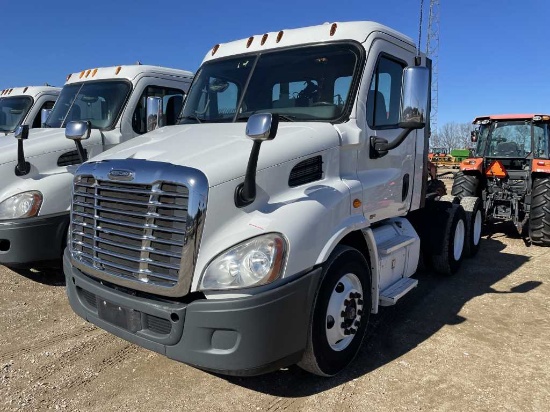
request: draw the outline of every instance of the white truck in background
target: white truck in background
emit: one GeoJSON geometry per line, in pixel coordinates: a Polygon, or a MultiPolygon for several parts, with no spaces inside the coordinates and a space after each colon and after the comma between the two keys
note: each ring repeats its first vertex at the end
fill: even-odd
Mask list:
{"type": "Polygon", "coordinates": [[[82,159],[74,143],[66,138],[66,125],[75,120],[84,121],[88,139],[80,146],[85,157],[90,158],[120,143],[128,141],[148,131],[145,119],[146,100],[151,97],[158,97],[162,103],[163,115],[158,121],[158,126],[175,124],[182,106],[183,99],[192,81],[193,73],[187,71],[147,65],[128,65],[89,69],[69,75],[56,103],[42,129],[30,129],[26,126],[18,127],[14,138],[0,139],[0,264],[11,267],[32,266],[41,262],[60,259],[64,248],[69,220],[72,174],[82,159]]]}
{"type": "Polygon", "coordinates": [[[49,113],[59,95],[61,88],[49,86],[27,86],[4,89],[0,91],[0,137],[14,132],[17,127],[21,125],[27,125],[31,128],[41,128],[44,118],[43,113],[49,113]]]}
{"type": "Polygon", "coordinates": [[[450,274],[457,272],[471,235],[472,211],[428,193],[427,168],[431,64],[408,37],[375,22],[345,22],[268,33],[216,46],[208,52],[185,100],[181,125],[159,129],[101,154],[76,170],[73,186],[70,233],[64,259],[67,293],[72,309],[83,318],[124,339],[196,367],[225,374],[256,375],[296,363],[308,371],[323,376],[334,376],[353,360],[363,342],[370,313],[378,313],[379,306],[392,305],[418,284],[413,276],[421,254],[439,273],[450,274]]]}

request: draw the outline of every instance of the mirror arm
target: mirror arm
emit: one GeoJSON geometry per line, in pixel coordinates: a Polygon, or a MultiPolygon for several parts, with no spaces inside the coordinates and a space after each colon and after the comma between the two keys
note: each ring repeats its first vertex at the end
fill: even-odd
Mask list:
{"type": "Polygon", "coordinates": [[[262,141],[258,140],[254,140],[245,176],[244,182],[238,185],[236,188],[234,197],[235,205],[240,208],[250,204],[256,199],[256,173],[258,157],[259,157],[260,148],[262,141]]]}
{"type": "Polygon", "coordinates": [[[27,175],[30,171],[30,163],[26,161],[25,160],[23,145],[23,139],[19,139],[18,142],[18,162],[16,166],[15,167],[15,175],[18,176],[22,176],[27,175]]]}
{"type": "Polygon", "coordinates": [[[413,128],[407,128],[402,130],[400,134],[390,144],[386,139],[374,136],[370,136],[370,158],[379,158],[385,156],[391,150],[397,147],[404,142],[404,141],[413,130],[416,130],[413,128]]]}
{"type": "Polygon", "coordinates": [[[80,140],[75,140],[75,144],[77,148],[77,150],[81,163],[83,163],[87,160],[87,156],[82,144],[80,140]]]}

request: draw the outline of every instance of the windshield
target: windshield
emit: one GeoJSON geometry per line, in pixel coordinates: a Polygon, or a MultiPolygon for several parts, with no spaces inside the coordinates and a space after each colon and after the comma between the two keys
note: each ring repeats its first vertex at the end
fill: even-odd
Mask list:
{"type": "Polygon", "coordinates": [[[534,157],[548,157],[548,125],[545,123],[534,123],[530,120],[523,120],[521,121],[496,121],[480,127],[478,134],[478,141],[475,152],[476,156],[481,156],[505,158],[523,158],[529,156],[532,152],[534,147],[534,157]]]}
{"type": "Polygon", "coordinates": [[[31,107],[33,103],[33,99],[29,96],[16,96],[10,97],[0,98],[0,132],[13,132],[22,122],[31,107]]]}
{"type": "Polygon", "coordinates": [[[280,113],[282,120],[321,121],[336,121],[349,111],[354,94],[351,88],[354,78],[358,74],[361,57],[359,49],[351,44],[336,44],[304,47],[272,51],[205,63],[197,75],[187,98],[182,116],[183,122],[232,122],[246,119],[255,113],[262,112],[280,113]]]}
{"type": "Polygon", "coordinates": [[[112,128],[120,113],[132,86],[127,81],[98,81],[73,84],[64,86],[56,103],[45,124],[48,127],[65,127],[67,122],[77,120],[90,121],[92,128],[105,129],[112,128]]]}

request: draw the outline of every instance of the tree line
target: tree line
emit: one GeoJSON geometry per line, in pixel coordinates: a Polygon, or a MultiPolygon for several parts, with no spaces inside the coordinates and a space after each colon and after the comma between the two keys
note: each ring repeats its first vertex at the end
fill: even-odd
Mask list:
{"type": "Polygon", "coordinates": [[[462,123],[450,122],[445,124],[437,130],[432,130],[430,140],[430,148],[444,148],[448,151],[455,149],[465,149],[474,147],[474,143],[471,142],[470,137],[471,131],[474,130],[474,125],[470,123],[462,123]]]}

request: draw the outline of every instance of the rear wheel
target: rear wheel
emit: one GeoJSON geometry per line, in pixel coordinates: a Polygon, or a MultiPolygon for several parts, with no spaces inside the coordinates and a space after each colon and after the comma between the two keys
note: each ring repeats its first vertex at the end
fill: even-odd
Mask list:
{"type": "Polygon", "coordinates": [[[459,205],[446,202],[437,202],[439,205],[438,213],[443,213],[445,217],[444,221],[446,225],[434,228],[433,230],[443,230],[444,232],[440,234],[441,243],[436,244],[432,256],[432,262],[434,270],[439,273],[445,275],[451,275],[457,272],[460,266],[463,257],[466,229],[465,214],[463,208],[459,205]]]}
{"type": "Polygon", "coordinates": [[[475,197],[477,194],[479,184],[479,180],[477,176],[465,174],[461,171],[456,173],[454,178],[453,183],[451,194],[460,198],[460,199],[468,196],[475,197]]]}
{"type": "Polygon", "coordinates": [[[550,246],[550,177],[545,177],[543,178],[535,178],[533,184],[532,196],[529,223],[529,235],[532,243],[536,245],[545,246],[550,246]]]}
{"type": "Polygon", "coordinates": [[[369,266],[365,258],[358,250],[345,246],[337,246],[329,259],[324,265],[321,283],[315,299],[312,318],[310,325],[306,350],[302,359],[298,365],[302,368],[314,374],[322,376],[333,376],[342,370],[351,362],[358,352],[365,335],[371,308],[371,276],[369,266]]]}
{"type": "Polygon", "coordinates": [[[479,249],[483,222],[482,207],[482,202],[480,198],[476,197],[463,197],[459,204],[464,208],[466,223],[466,237],[464,247],[464,257],[472,257],[476,255],[479,249]]]}

